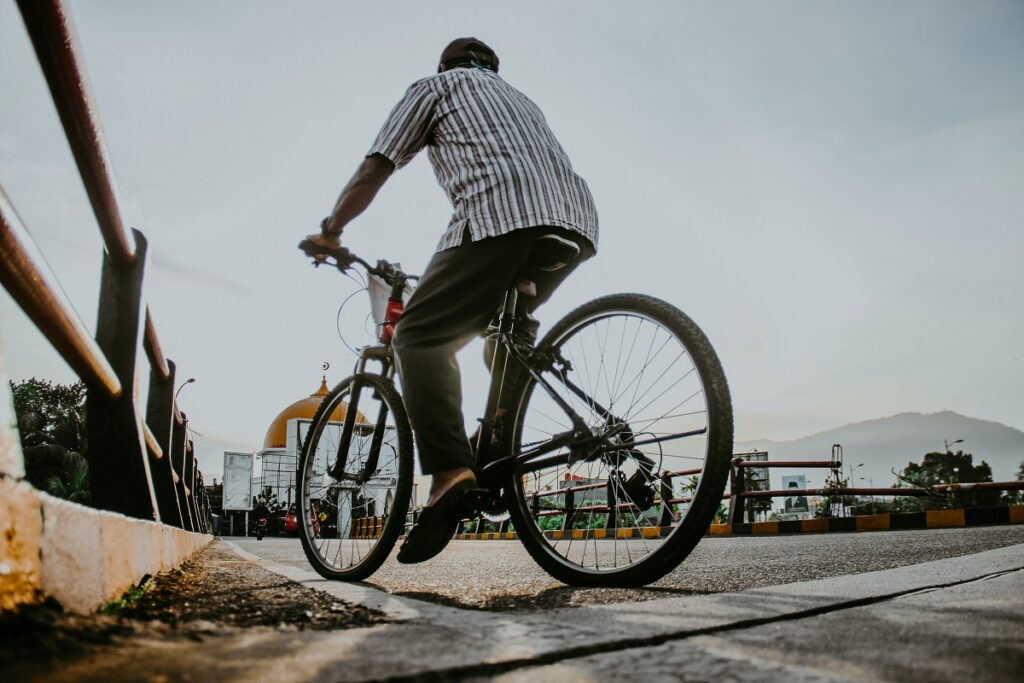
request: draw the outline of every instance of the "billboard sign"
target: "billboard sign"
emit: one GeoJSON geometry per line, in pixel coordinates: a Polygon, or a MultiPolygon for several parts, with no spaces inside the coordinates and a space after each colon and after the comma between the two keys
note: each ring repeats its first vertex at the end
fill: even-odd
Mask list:
{"type": "Polygon", "coordinates": [[[252,482],[255,458],[253,453],[224,452],[223,479],[223,510],[252,511],[252,482]]]}
{"type": "MultiPolygon", "coordinates": [[[[785,512],[807,512],[809,509],[807,497],[802,495],[794,495],[785,497],[785,512]]],[[[785,490],[806,490],[807,484],[805,475],[791,475],[782,477],[782,488],[785,490]]]]}

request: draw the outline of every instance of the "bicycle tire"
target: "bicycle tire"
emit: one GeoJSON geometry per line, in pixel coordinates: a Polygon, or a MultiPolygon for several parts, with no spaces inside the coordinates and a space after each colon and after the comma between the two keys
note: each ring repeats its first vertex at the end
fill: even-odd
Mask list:
{"type": "MultiPolygon", "coordinates": [[[[414,464],[412,432],[402,400],[392,382],[378,375],[361,374],[345,378],[329,392],[320,405],[309,428],[297,471],[297,507],[300,523],[300,537],[307,560],[321,576],[333,580],[358,581],[369,577],[389,556],[404,527],[411,497],[414,464]],[[395,474],[389,510],[386,493],[381,504],[383,515],[376,515],[382,486],[378,484],[357,489],[356,485],[333,477],[326,472],[333,460],[332,456],[318,457],[323,450],[337,452],[340,435],[337,420],[332,420],[343,399],[351,394],[356,377],[363,386],[356,399],[348,401],[347,412],[356,411],[356,421],[361,431],[350,446],[345,469],[353,468],[361,462],[378,432],[376,419],[384,406],[390,416],[381,437],[381,456],[376,473],[395,474]],[[304,511],[318,508],[332,510],[336,519],[334,534],[329,531],[329,518],[322,524],[304,511]],[[331,543],[337,540],[337,551],[331,553],[331,543]],[[343,557],[346,552],[353,561],[346,564],[343,557]],[[335,489],[333,502],[329,497],[335,489]]],[[[391,477],[376,476],[378,481],[391,481],[391,477]]]]}
{"type": "MultiPolygon", "coordinates": [[[[622,338],[626,339],[630,316],[650,323],[656,330],[667,330],[666,339],[674,338],[691,359],[699,386],[703,390],[707,432],[703,438],[704,458],[699,475],[689,475],[695,490],[684,514],[668,530],[667,535],[658,527],[658,544],[651,550],[647,540],[654,540],[648,529],[638,529],[644,551],[634,563],[630,550],[633,531],[624,540],[628,564],[618,567],[619,535],[627,532],[617,525],[611,539],[590,527],[583,531],[571,525],[580,523],[577,511],[587,506],[570,507],[568,494],[551,495],[551,483],[542,484],[537,473],[527,475],[515,470],[505,489],[506,503],[519,538],[533,559],[554,578],[571,585],[633,587],[653,582],[676,568],[699,542],[720,507],[733,448],[733,415],[728,386],[721,364],[708,339],[692,319],[667,302],[643,294],[613,294],[596,299],[575,309],[555,324],[538,345],[539,352],[571,350],[570,342],[589,328],[597,334],[602,321],[606,321],[605,342],[611,344],[609,328],[623,318],[622,338]],[[533,513],[542,493],[563,503],[562,524],[569,522],[568,538],[543,530],[533,513]],[[599,556],[607,553],[608,544],[598,547],[601,538],[615,544],[614,567],[601,567],[599,556]],[[582,561],[571,559],[573,538],[583,537],[582,561]],[[594,568],[586,568],[587,544],[593,538],[594,568]],[[527,492],[526,480],[536,477],[534,496],[527,492]],[[570,513],[575,518],[565,520],[570,513]]],[[[524,386],[513,404],[515,419],[508,446],[515,453],[521,452],[527,420],[531,420],[531,404],[538,383],[531,378],[524,386]]],[[[607,474],[618,483],[606,487],[605,518],[609,517],[614,505],[616,517],[633,514],[633,524],[639,527],[646,514],[637,503],[635,512],[619,502],[619,489],[627,493],[621,474],[607,474]]],[[[587,479],[573,473],[567,456],[564,474],[555,466],[554,487],[560,489],[563,475],[565,483],[587,479]]],[[[624,454],[640,453],[638,446],[613,453],[616,473],[623,470],[624,454]]],[[[604,378],[614,405],[615,397],[610,362],[604,378]]],[[[666,490],[661,489],[661,509],[672,511],[673,497],[665,500],[666,490]]],[[[701,444],[693,443],[684,447],[698,453],[701,444]]],[[[648,486],[653,485],[652,471],[645,474],[648,486]]],[[[591,392],[589,404],[596,405],[601,403],[591,392]]],[[[633,347],[637,344],[641,327],[638,322],[633,347]]],[[[665,460],[664,446],[658,443],[663,464],[665,460]]],[[[610,404],[604,419],[616,408],[610,404]]],[[[582,377],[583,371],[578,369],[560,372],[575,372],[582,377]]],[[[641,469],[640,460],[635,458],[637,472],[641,469]]],[[[617,365],[613,372],[617,377],[621,370],[617,365]]],[[[581,555],[577,545],[574,558],[581,555]]],[[[536,392],[543,400],[546,392],[536,392]]],[[[634,436],[632,444],[642,441],[634,436]]],[[[626,375],[623,369],[620,387],[626,375]]]]}

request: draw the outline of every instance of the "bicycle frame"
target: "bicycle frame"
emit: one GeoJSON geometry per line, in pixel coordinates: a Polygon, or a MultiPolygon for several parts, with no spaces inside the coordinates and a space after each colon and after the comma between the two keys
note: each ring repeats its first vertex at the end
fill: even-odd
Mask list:
{"type": "MultiPolygon", "coordinates": [[[[491,365],[491,380],[485,409],[476,440],[477,469],[482,485],[490,489],[496,501],[512,470],[527,472],[563,463],[567,465],[616,451],[704,434],[708,428],[638,440],[626,422],[609,411],[568,378],[569,362],[531,347],[524,349],[515,341],[515,322],[526,315],[527,297],[535,295],[535,284],[528,280],[519,280],[507,291],[498,319],[498,328],[493,334],[496,343],[491,365]],[[504,386],[510,362],[518,365],[558,406],[570,420],[572,428],[519,453],[508,453],[509,434],[502,434],[509,408],[502,403],[504,386]],[[604,419],[607,427],[602,430],[592,429],[546,378],[543,372],[561,366],[554,374],[561,385],[604,419]],[[564,454],[544,456],[564,448],[570,449],[569,458],[564,454]],[[612,444],[611,439],[621,435],[627,437],[612,444]]],[[[355,365],[348,405],[358,405],[369,361],[381,363],[379,375],[391,380],[395,373],[391,334],[402,312],[401,299],[406,283],[406,275],[382,260],[376,268],[349,254],[349,263],[358,262],[371,272],[386,274],[392,287],[387,319],[383,324],[379,344],[363,347],[355,365]]],[[[359,473],[345,473],[346,460],[356,426],[357,410],[347,411],[331,476],[364,484],[376,473],[388,413],[385,407],[381,407],[366,463],[359,473]]]]}

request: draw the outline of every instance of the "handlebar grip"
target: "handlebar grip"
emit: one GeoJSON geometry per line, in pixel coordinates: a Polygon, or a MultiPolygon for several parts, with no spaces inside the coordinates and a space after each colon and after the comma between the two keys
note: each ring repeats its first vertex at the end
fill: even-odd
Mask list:
{"type": "Polygon", "coordinates": [[[352,259],[351,253],[346,247],[341,247],[334,249],[321,246],[308,239],[304,239],[298,244],[298,248],[307,256],[313,258],[320,256],[334,258],[338,263],[347,265],[352,259]]]}
{"type": "Polygon", "coordinates": [[[325,248],[315,244],[312,240],[304,239],[298,244],[298,248],[308,256],[312,256],[324,254],[325,248]]]}

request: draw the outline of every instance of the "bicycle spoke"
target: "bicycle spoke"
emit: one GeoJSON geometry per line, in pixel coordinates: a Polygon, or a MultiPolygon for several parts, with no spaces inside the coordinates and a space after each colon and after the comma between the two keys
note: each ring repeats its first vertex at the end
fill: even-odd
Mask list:
{"type": "Polygon", "coordinates": [[[374,376],[366,375],[366,388],[356,406],[345,407],[344,399],[350,395],[344,390],[329,395],[306,436],[298,478],[301,521],[300,530],[308,558],[317,570],[329,578],[364,578],[386,557],[403,523],[411,484],[411,439],[399,435],[400,430],[408,434],[407,423],[395,423],[396,406],[400,409],[400,401],[395,393],[374,376]],[[340,418],[346,413],[352,429],[348,450],[335,460],[345,424],[340,418]]]}
{"type": "Polygon", "coordinates": [[[543,439],[568,431],[574,423],[547,393],[534,387],[521,415],[517,449],[536,448],[542,453],[529,463],[529,478],[522,481],[525,489],[537,494],[543,514],[534,521],[555,532],[546,535],[548,552],[578,571],[601,574],[623,572],[658,552],[694,509],[688,501],[670,503],[694,481],[679,474],[695,469],[705,472],[710,418],[703,380],[690,350],[675,332],[657,319],[641,313],[621,311],[582,320],[556,342],[551,386],[599,438],[606,433],[604,445],[598,439],[596,451],[543,450],[543,439]],[[581,488],[571,495],[560,491],[581,488]]]}

